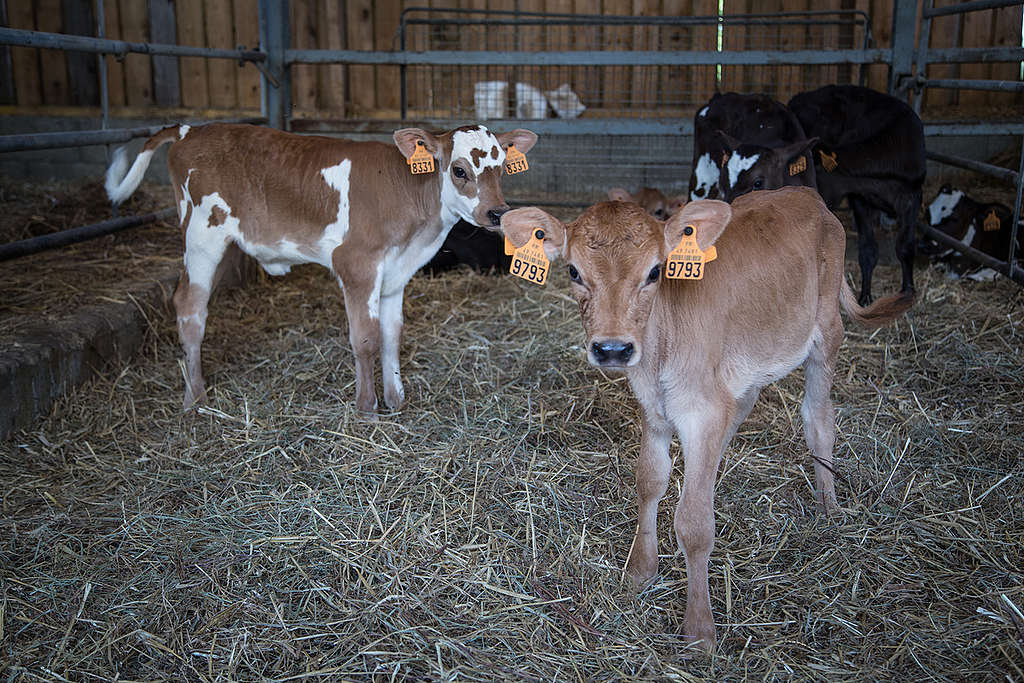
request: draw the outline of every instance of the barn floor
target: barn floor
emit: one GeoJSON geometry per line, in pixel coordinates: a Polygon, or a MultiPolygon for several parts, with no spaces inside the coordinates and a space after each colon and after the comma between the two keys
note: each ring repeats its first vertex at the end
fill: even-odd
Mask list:
{"type": "MultiPolygon", "coordinates": [[[[560,269],[544,289],[509,277],[460,272],[415,278],[407,290],[402,366],[409,402],[401,412],[369,423],[354,412],[354,373],[341,297],[325,270],[309,267],[221,293],[212,306],[204,359],[212,394],[210,407],[182,415],[180,357],[172,318],[155,312],[147,344],[132,365],[107,373],[58,403],[50,416],[0,444],[0,658],[6,680],[423,679],[495,680],[906,679],[1024,679],[1024,358],[1024,293],[1012,282],[953,282],[931,268],[917,272],[922,297],[908,319],[871,334],[850,324],[836,377],[838,493],[845,514],[828,520],[813,515],[812,468],[800,425],[800,373],[768,388],[727,452],[717,487],[717,542],[711,561],[711,590],[720,643],[714,656],[693,655],[680,640],[686,585],[683,561],[671,537],[671,510],[678,497],[678,468],[661,516],[661,575],[638,595],[620,577],[636,521],[632,469],[640,441],[636,405],[624,380],[605,376],[585,363],[578,313],[560,269]]],[[[883,265],[876,277],[876,293],[894,289],[898,271],[883,265]]],[[[154,246],[160,269],[180,256],[154,246]]],[[[155,232],[154,244],[177,244],[173,231],[155,232]]],[[[109,239],[113,250],[138,238],[109,239]]]]}

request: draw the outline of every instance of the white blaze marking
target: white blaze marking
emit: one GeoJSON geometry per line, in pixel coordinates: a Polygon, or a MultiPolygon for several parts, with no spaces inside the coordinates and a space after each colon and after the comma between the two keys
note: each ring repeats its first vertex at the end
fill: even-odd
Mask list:
{"type": "Polygon", "coordinates": [[[190,130],[190,126],[186,124],[182,124],[179,128],[179,139],[183,139],[187,135],[190,130]]]}
{"type": "Polygon", "coordinates": [[[705,106],[699,111],[698,116],[700,117],[704,117],[706,116],[709,109],[709,106],[705,106]]]}
{"type": "Polygon", "coordinates": [[[707,198],[711,187],[717,183],[719,176],[719,169],[712,160],[709,153],[705,153],[699,157],[695,173],[697,179],[697,183],[694,191],[690,193],[690,199],[695,200],[707,198]]]}
{"type": "Polygon", "coordinates": [[[743,157],[736,152],[730,156],[727,166],[729,177],[730,187],[735,186],[738,180],[739,175],[753,166],[758,160],[760,155],[756,154],[750,157],[743,157]]]}
{"type": "Polygon", "coordinates": [[[957,189],[949,193],[940,193],[929,206],[929,222],[931,226],[936,226],[940,223],[953,212],[956,206],[965,194],[957,189]]]}

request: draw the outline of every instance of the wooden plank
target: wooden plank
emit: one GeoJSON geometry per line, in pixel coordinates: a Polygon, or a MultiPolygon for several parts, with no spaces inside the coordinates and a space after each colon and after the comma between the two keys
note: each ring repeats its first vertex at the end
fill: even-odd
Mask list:
{"type": "MultiPolygon", "coordinates": [[[[599,106],[601,97],[600,88],[601,88],[600,67],[592,66],[577,66],[570,69],[570,84],[581,100],[583,104],[589,108],[595,108],[599,106]]],[[[569,49],[576,50],[593,50],[602,49],[601,34],[600,27],[593,25],[582,27],[574,27],[570,33],[571,44],[569,49]]],[[[600,14],[601,8],[599,0],[574,0],[571,11],[576,14],[600,14]]]]}
{"type": "MultiPolygon", "coordinates": [[[[7,105],[13,105],[17,102],[14,84],[14,79],[13,68],[11,60],[11,51],[9,46],[4,45],[0,47],[0,104],[7,105]]],[[[0,26],[9,27],[6,4],[6,0],[0,0],[0,26]]]]}
{"type": "MultiPolygon", "coordinates": [[[[346,110],[345,69],[342,65],[329,65],[321,68],[319,74],[321,106],[330,112],[330,116],[336,118],[344,118],[346,110]]],[[[343,39],[345,32],[345,17],[339,0],[328,0],[318,4],[318,13],[321,29],[318,33],[318,45],[324,49],[341,49],[344,43],[343,39]]]]}
{"type": "MultiPolygon", "coordinates": [[[[930,33],[930,48],[946,48],[960,46],[961,17],[954,15],[933,18],[930,33]]],[[[928,107],[945,106],[954,103],[956,94],[954,90],[933,88],[925,90],[925,97],[922,104],[922,111],[928,107]]],[[[956,78],[956,66],[949,64],[935,64],[927,67],[927,77],[932,78],[956,78]]],[[[940,7],[955,3],[960,0],[937,0],[935,6],[940,7]]]]}
{"type": "MultiPolygon", "coordinates": [[[[632,67],[616,66],[602,68],[602,95],[601,108],[609,115],[621,114],[631,109],[630,102],[632,74],[632,67]]],[[[606,26],[604,30],[604,49],[608,51],[630,50],[632,42],[632,30],[628,27],[606,26]]],[[[615,15],[629,15],[632,11],[632,0],[604,0],[602,13],[606,16],[615,15]]]]}
{"type": "MultiPolygon", "coordinates": [[[[702,106],[718,90],[717,71],[715,65],[692,67],[695,75],[694,86],[695,106],[702,106]]],[[[714,25],[703,25],[695,28],[694,48],[699,51],[713,51],[717,50],[718,27],[714,25]]],[[[714,16],[718,14],[718,0],[693,0],[693,14],[699,16],[714,16]]]]}
{"type": "MultiPolygon", "coordinates": [[[[997,47],[1010,47],[1021,46],[1022,6],[999,8],[994,11],[994,35],[991,44],[997,47]]],[[[995,63],[991,65],[991,78],[999,80],[1016,81],[1021,80],[1020,63],[995,63]]],[[[997,105],[1010,105],[1024,101],[1020,93],[994,93],[989,96],[990,103],[997,105]]]]}
{"type": "MultiPolygon", "coordinates": [[[[985,10],[966,13],[963,18],[963,47],[987,47],[993,35],[993,10],[985,10]]],[[[961,64],[960,69],[960,77],[966,79],[988,79],[991,75],[991,66],[987,64],[961,64]]],[[[959,94],[959,105],[978,105],[987,102],[989,93],[976,90],[961,90],[959,94]]]]}
{"type": "MultiPolygon", "coordinates": [[[[70,88],[71,104],[81,106],[95,106],[99,104],[98,60],[95,54],[78,52],[66,52],[70,88]]],[[[96,24],[92,4],[73,0],[63,0],[64,28],[65,32],[72,35],[95,36],[96,24]]]]}
{"type": "MultiPolygon", "coordinates": [[[[733,24],[725,24],[722,28],[722,44],[723,50],[734,51],[742,51],[746,49],[748,40],[759,40],[766,30],[770,32],[776,30],[771,28],[739,25],[733,24]]],[[[722,91],[746,92],[748,89],[745,82],[745,77],[750,78],[753,72],[751,67],[735,65],[723,65],[722,70],[721,87],[722,91]]],[[[749,12],[747,0],[724,0],[722,8],[724,15],[743,14],[749,12]]],[[[779,9],[776,5],[772,9],[779,9]]]]}
{"type": "MultiPolygon", "coordinates": [[[[42,91],[39,67],[39,50],[32,48],[11,47],[11,54],[12,69],[18,105],[38,105],[42,103],[42,91]]],[[[8,4],[8,19],[10,28],[32,30],[36,29],[34,12],[32,4],[28,2],[17,2],[8,4]]]]}
{"type": "MultiPolygon", "coordinates": [[[[870,13],[872,21],[872,32],[875,42],[875,47],[882,48],[891,47],[891,32],[894,9],[894,0],[871,0],[870,13]]],[[[887,92],[889,71],[886,65],[872,65],[867,68],[867,86],[882,92],[887,92]]]]}
{"type": "MultiPolygon", "coordinates": [[[[236,60],[218,59],[209,59],[207,65],[209,84],[209,105],[214,108],[236,108],[238,104],[236,71],[240,68],[236,60]]],[[[207,46],[217,48],[234,49],[236,45],[234,37],[232,8],[230,2],[204,2],[207,46]]]]}
{"type": "MultiPolygon", "coordinates": [[[[431,67],[423,66],[409,66],[406,72],[407,97],[410,114],[414,111],[421,112],[427,109],[431,85],[431,67]]],[[[406,30],[406,51],[418,51],[427,49],[428,42],[426,38],[428,28],[409,26],[406,30]]],[[[403,9],[410,7],[422,7],[428,4],[422,0],[404,0],[403,9]]],[[[414,15],[420,16],[421,12],[414,15]]]]}
{"type": "MultiPolygon", "coordinates": [[[[197,57],[180,57],[179,64],[181,79],[181,102],[183,106],[193,108],[204,108],[209,106],[209,85],[206,59],[197,57]]],[[[203,5],[202,0],[176,0],[176,21],[179,43],[183,45],[196,46],[206,46],[206,37],[204,27],[203,5]]]]}
{"type": "MultiPolygon", "coordinates": [[[[373,50],[373,3],[369,0],[349,0],[346,5],[347,13],[347,35],[348,49],[373,50]]],[[[349,77],[350,99],[353,110],[352,114],[358,118],[370,116],[376,105],[376,90],[373,66],[349,66],[349,77]]]]}
{"type": "MultiPolygon", "coordinates": [[[[127,54],[124,59],[125,85],[125,101],[128,106],[144,106],[153,104],[152,79],[152,68],[150,56],[142,54],[127,54]]],[[[149,24],[146,4],[135,0],[122,0],[120,12],[122,40],[136,42],[145,42],[149,40],[149,24]]]]}
{"type": "MultiPolygon", "coordinates": [[[[258,0],[233,0],[233,19],[235,34],[235,45],[242,45],[249,49],[256,49],[259,45],[258,0]]],[[[261,102],[260,95],[260,80],[259,71],[251,63],[239,68],[235,73],[238,106],[246,110],[259,110],[261,102]]]]}
{"type": "MultiPolygon", "coordinates": [[[[387,0],[375,3],[373,22],[375,50],[390,50],[398,44],[396,38],[401,12],[401,6],[397,0],[387,0]]],[[[377,66],[376,71],[376,89],[378,114],[383,115],[386,111],[388,118],[394,117],[400,107],[400,89],[399,66],[377,66]]],[[[472,101],[471,83],[468,100],[472,101]]]]}
{"type": "MultiPolygon", "coordinates": [[[[657,67],[643,66],[631,67],[630,92],[630,104],[635,113],[642,116],[652,114],[657,102],[657,67]]],[[[647,51],[655,49],[657,40],[656,29],[650,25],[632,27],[632,50],[647,51]]],[[[657,16],[660,3],[656,0],[633,0],[632,15],[638,17],[657,16]]]]}
{"type": "MultiPolygon", "coordinates": [[[[311,0],[293,0],[290,4],[291,42],[294,47],[300,49],[314,48],[317,44],[317,32],[314,26],[316,15],[311,0]]],[[[307,115],[317,108],[317,79],[316,66],[299,64],[291,68],[292,84],[292,102],[295,111],[307,115]]]]}
{"type": "MultiPolygon", "coordinates": [[[[813,27],[808,30],[808,41],[804,49],[817,47],[823,50],[833,50],[852,46],[847,43],[841,45],[841,33],[839,25],[825,25],[820,27],[813,27]]],[[[804,71],[806,77],[801,86],[801,90],[815,89],[827,84],[834,84],[840,81],[840,69],[835,65],[824,65],[804,71]]],[[[841,0],[813,0],[809,3],[805,3],[805,9],[837,10],[842,9],[841,0]]],[[[828,15],[823,18],[831,20],[837,19],[839,15],[828,15]]],[[[848,82],[845,77],[842,82],[848,82]]]]}
{"type": "MultiPolygon", "coordinates": [[[[678,110],[684,103],[684,98],[688,99],[692,90],[692,69],[687,67],[661,66],[658,72],[658,100],[661,107],[678,110]]],[[[664,26],[659,30],[657,50],[677,52],[690,50],[692,43],[692,30],[679,26],[664,26]]],[[[691,13],[692,3],[687,0],[663,0],[661,9],[662,15],[677,17],[686,16],[691,13]]]]}
{"type": "MultiPolygon", "coordinates": [[[[178,106],[181,100],[180,91],[180,77],[177,58],[170,56],[154,56],[152,60],[154,99],[159,106],[178,106]]],[[[149,38],[156,43],[177,44],[177,39],[173,0],[148,0],[148,5],[151,29],[149,38]]]]}
{"type": "MultiPolygon", "coordinates": [[[[108,86],[108,101],[111,106],[125,106],[125,74],[123,62],[112,56],[105,56],[104,60],[106,65],[108,86]]],[[[121,39],[120,12],[118,0],[102,0],[104,4],[104,25],[105,37],[113,39],[121,39]]]]}
{"type": "MultiPolygon", "coordinates": [[[[67,68],[66,52],[60,50],[50,49],[40,50],[40,65],[42,80],[43,102],[48,105],[67,105],[71,102],[67,68]]],[[[59,33],[63,32],[61,0],[37,0],[37,26],[40,31],[59,33]]]]}
{"type": "MultiPolygon", "coordinates": [[[[803,90],[803,65],[786,65],[779,68],[773,97],[785,103],[794,95],[803,90]]],[[[802,49],[806,43],[806,27],[799,25],[783,25],[779,30],[779,49],[789,51],[802,49]]],[[[806,9],[805,0],[780,0],[779,6],[781,11],[800,11],[806,9]]]]}
{"type": "MultiPolygon", "coordinates": [[[[564,24],[553,24],[547,27],[547,49],[555,51],[567,51],[573,49],[573,30],[564,24]]],[[[541,90],[553,90],[566,83],[575,90],[573,82],[575,70],[573,67],[558,66],[548,68],[545,80],[545,85],[541,90]]],[[[546,11],[559,14],[572,14],[574,10],[573,0],[548,0],[546,11]]]]}

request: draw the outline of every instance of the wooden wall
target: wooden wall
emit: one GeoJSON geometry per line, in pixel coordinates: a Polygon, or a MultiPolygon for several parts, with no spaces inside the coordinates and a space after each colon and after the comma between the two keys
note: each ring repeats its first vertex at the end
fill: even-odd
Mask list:
{"type": "MultiPolygon", "coordinates": [[[[258,46],[257,0],[0,0],[6,3],[6,22],[9,27],[88,35],[94,35],[98,1],[103,3],[106,36],[111,38],[225,48],[258,46]]],[[[291,0],[292,46],[313,48],[392,49],[402,8],[409,6],[461,7],[596,14],[670,15],[715,14],[719,0],[291,0]]],[[[167,108],[212,113],[253,113],[259,110],[259,78],[255,67],[226,60],[129,55],[120,61],[108,56],[110,102],[116,113],[143,115],[167,108]]],[[[29,111],[41,108],[96,107],[100,99],[95,55],[10,47],[8,58],[0,54],[0,78],[7,85],[0,90],[7,111],[29,111]]],[[[298,65],[293,70],[293,104],[297,116],[394,118],[399,108],[399,67],[298,65]]],[[[783,98],[799,88],[810,66],[767,67],[723,67],[720,82],[714,67],[662,70],[652,78],[619,66],[596,76],[576,70],[580,79],[604,78],[603,91],[608,101],[618,91],[624,100],[637,100],[642,89],[664,89],[683,78],[699,92],[713,92],[713,88],[747,90],[760,86],[783,98]]],[[[932,30],[932,46],[1020,45],[1021,7],[937,19],[932,30]]],[[[857,7],[871,14],[876,46],[888,46],[893,0],[723,0],[726,13],[857,7]]],[[[647,29],[604,29],[606,49],[648,49],[655,43],[675,49],[714,49],[717,36],[713,28],[693,32],[677,45],[647,29]]],[[[1021,100],[1015,95],[974,91],[932,91],[925,100],[928,107],[956,105],[1009,105],[1021,100]]],[[[947,77],[1020,79],[1020,64],[935,65],[928,74],[947,77]]],[[[738,27],[724,32],[725,49],[757,49],[754,33],[738,27]]],[[[811,47],[802,29],[776,29],[778,43],[785,48],[811,47]]],[[[429,82],[416,85],[429,90],[444,87],[455,71],[439,67],[432,70],[429,82]]],[[[887,77],[886,66],[868,68],[868,85],[884,91],[887,77]]],[[[826,82],[850,76],[838,67],[817,67],[826,82]]],[[[541,29],[522,29],[522,40],[532,41],[541,29]]],[[[450,47],[471,49],[456,37],[448,40],[450,47]]]]}

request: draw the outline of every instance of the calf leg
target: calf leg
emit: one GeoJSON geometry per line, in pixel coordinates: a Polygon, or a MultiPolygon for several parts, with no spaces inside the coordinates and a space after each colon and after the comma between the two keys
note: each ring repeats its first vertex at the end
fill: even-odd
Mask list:
{"type": "Polygon", "coordinates": [[[858,301],[861,306],[867,306],[872,302],[871,287],[872,274],[878,259],[878,249],[875,234],[875,226],[878,221],[879,210],[859,195],[850,195],[848,200],[854,215],[854,221],[858,236],[858,256],[862,278],[860,295],[858,301]]]}
{"type": "Polygon", "coordinates": [[[184,265],[173,299],[175,305],[179,338],[185,354],[186,371],[183,410],[187,410],[195,404],[207,402],[207,393],[201,367],[201,349],[208,313],[208,304],[221,262],[229,243],[222,238],[203,234],[204,223],[199,230],[186,229],[184,265]]]}
{"type": "Polygon", "coordinates": [[[380,351],[381,337],[379,315],[379,291],[374,291],[373,283],[352,283],[345,281],[343,286],[350,341],[355,357],[356,387],[356,405],[358,410],[365,413],[374,413],[377,407],[377,397],[375,391],[375,375],[376,361],[380,351]]]}
{"type": "Polygon", "coordinates": [[[715,623],[712,617],[708,582],[708,563],[714,543],[715,522],[714,507],[714,488],[717,470],[725,444],[725,437],[734,421],[736,404],[728,397],[710,397],[706,402],[694,399],[692,405],[701,405],[701,411],[679,412],[675,421],[683,446],[684,468],[684,486],[675,514],[674,526],[677,538],[685,556],[688,584],[686,609],[684,621],[684,636],[690,641],[702,641],[705,649],[712,650],[716,641],[715,623]]]}
{"type": "Polygon", "coordinates": [[[814,463],[816,486],[816,503],[820,512],[830,513],[838,510],[834,483],[833,452],[835,437],[835,416],[830,394],[833,381],[835,359],[842,337],[842,324],[836,310],[834,320],[824,327],[822,339],[815,341],[805,362],[805,394],[801,410],[805,435],[814,463]]]}
{"type": "Polygon", "coordinates": [[[637,461],[635,474],[638,499],[638,525],[626,564],[626,572],[639,588],[654,579],[658,569],[657,514],[658,505],[666,491],[671,470],[669,451],[672,434],[672,425],[664,417],[651,414],[645,409],[643,415],[641,452],[637,461]]]}
{"type": "Polygon", "coordinates": [[[384,389],[384,401],[390,409],[396,411],[400,409],[404,401],[405,395],[400,374],[399,354],[403,322],[402,312],[403,300],[403,290],[400,289],[397,293],[381,297],[380,304],[381,351],[382,377],[384,389]]]}
{"type": "Polygon", "coordinates": [[[906,196],[900,208],[898,218],[901,224],[897,254],[902,270],[902,291],[909,292],[914,291],[913,276],[913,264],[916,252],[916,230],[921,203],[921,191],[918,189],[906,196]]]}

